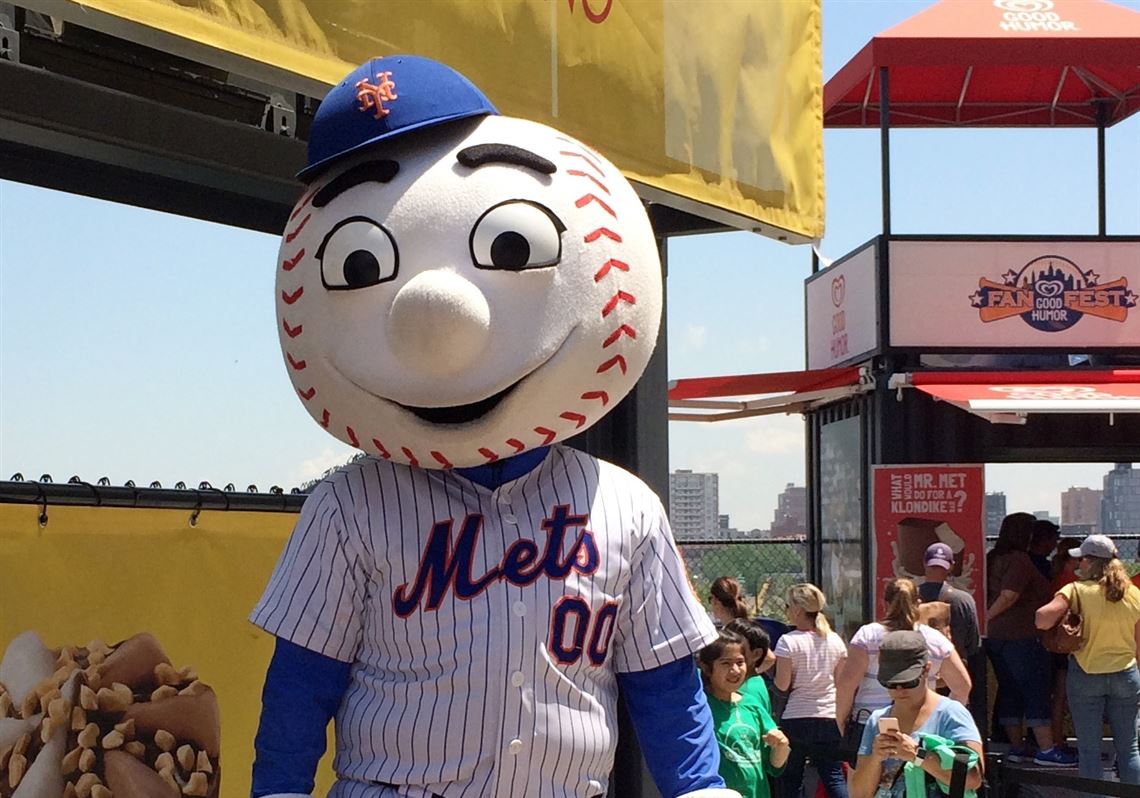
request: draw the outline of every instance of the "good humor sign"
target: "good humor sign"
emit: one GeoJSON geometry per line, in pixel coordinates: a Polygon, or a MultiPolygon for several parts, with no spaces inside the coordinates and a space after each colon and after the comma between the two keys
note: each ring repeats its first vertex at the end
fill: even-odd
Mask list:
{"type": "Polygon", "coordinates": [[[1140,295],[1140,242],[1040,241],[892,241],[890,271],[891,345],[896,346],[983,347],[1135,347],[1140,338],[1140,295]]]}

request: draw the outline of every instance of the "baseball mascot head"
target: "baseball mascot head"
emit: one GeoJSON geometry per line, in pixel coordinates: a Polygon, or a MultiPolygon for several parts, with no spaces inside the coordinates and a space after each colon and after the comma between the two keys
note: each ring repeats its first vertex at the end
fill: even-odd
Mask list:
{"type": "Polygon", "coordinates": [[[644,369],[655,345],[661,309],[660,267],[653,232],[633,188],[610,162],[578,141],[538,123],[499,115],[487,99],[465,78],[444,65],[416,56],[378,58],[357,69],[330,92],[314,120],[304,178],[311,186],[297,204],[281,244],[277,282],[279,334],[290,378],[310,415],[333,435],[370,454],[427,469],[479,465],[564,439],[591,426],[629,392],[644,369]]]}
{"type": "Polygon", "coordinates": [[[605,795],[616,744],[619,688],[663,798],[739,798],[718,774],[718,747],[692,654],[717,635],[691,590],[659,499],[631,473],[556,443],[593,425],[631,390],[651,356],[659,328],[663,292],[655,237],[635,191],[612,164],[582,143],[542,124],[501,116],[473,84],[449,67],[421,57],[394,56],[370,60],[330,91],[313,121],[303,191],[282,238],[276,284],[279,335],[290,379],[311,416],[331,434],[371,455],[335,471],[310,494],[252,621],[278,638],[265,684],[253,775],[253,798],[304,798],[311,793],[329,719],[337,717],[336,783],[329,798],[554,798],[605,795]]]}

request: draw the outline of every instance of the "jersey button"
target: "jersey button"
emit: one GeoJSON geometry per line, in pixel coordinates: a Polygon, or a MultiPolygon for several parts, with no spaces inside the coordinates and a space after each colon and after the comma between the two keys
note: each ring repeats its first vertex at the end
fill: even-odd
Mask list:
{"type": "Polygon", "coordinates": [[[517,525],[518,521],[517,517],[513,514],[507,513],[502,516],[502,520],[507,524],[513,525],[517,525]]]}
{"type": "Polygon", "coordinates": [[[517,755],[522,751],[523,747],[523,742],[519,739],[515,739],[509,742],[508,751],[513,755],[517,755]]]}
{"type": "Polygon", "coordinates": [[[597,794],[601,791],[602,787],[601,783],[596,780],[588,780],[587,787],[591,795],[597,794]]]}
{"type": "Polygon", "coordinates": [[[524,685],[525,678],[524,674],[520,671],[515,671],[511,676],[511,684],[515,687],[520,687],[524,685]]]}
{"type": "Polygon", "coordinates": [[[519,617],[524,617],[527,613],[527,606],[523,601],[518,601],[513,604],[512,609],[515,615],[519,617]]]}

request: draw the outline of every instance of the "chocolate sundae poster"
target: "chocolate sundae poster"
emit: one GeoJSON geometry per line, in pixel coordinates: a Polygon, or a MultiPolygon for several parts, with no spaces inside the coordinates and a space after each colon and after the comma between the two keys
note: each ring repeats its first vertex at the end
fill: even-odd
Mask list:
{"type": "Polygon", "coordinates": [[[955,586],[972,593],[979,608],[985,607],[984,465],[885,465],[873,467],[873,493],[874,553],[877,605],[876,617],[880,617],[884,608],[881,600],[884,583],[895,577],[910,577],[922,583],[925,569],[924,554],[929,545],[939,542],[947,544],[954,553],[954,567],[949,581],[955,586]]]}

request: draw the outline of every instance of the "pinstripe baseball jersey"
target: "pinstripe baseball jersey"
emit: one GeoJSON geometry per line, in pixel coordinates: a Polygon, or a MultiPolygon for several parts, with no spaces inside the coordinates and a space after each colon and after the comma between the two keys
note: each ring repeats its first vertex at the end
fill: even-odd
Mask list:
{"type": "Polygon", "coordinates": [[[353,663],[349,687],[336,717],[338,746],[334,766],[341,781],[396,784],[409,796],[438,794],[448,798],[589,797],[605,792],[616,743],[616,673],[650,669],[690,655],[716,636],[711,623],[693,593],[659,500],[642,481],[618,467],[567,447],[555,446],[536,468],[492,491],[451,471],[418,469],[373,457],[350,464],[321,483],[305,504],[290,541],[251,620],[266,631],[327,656],[353,663]]]}

